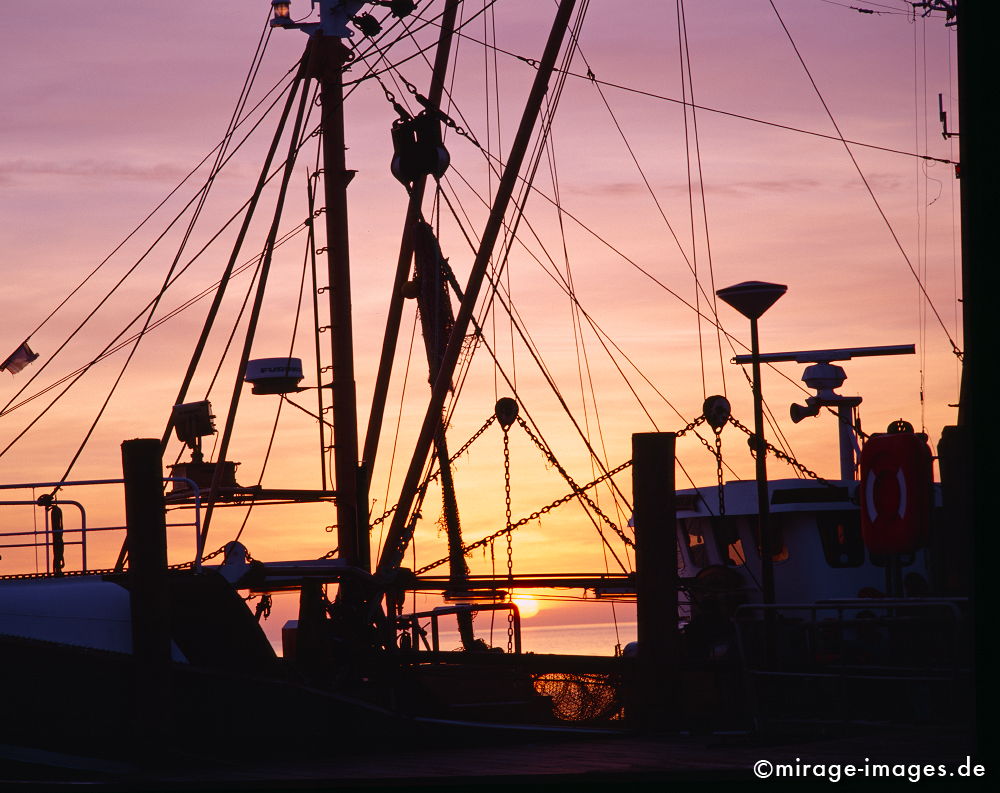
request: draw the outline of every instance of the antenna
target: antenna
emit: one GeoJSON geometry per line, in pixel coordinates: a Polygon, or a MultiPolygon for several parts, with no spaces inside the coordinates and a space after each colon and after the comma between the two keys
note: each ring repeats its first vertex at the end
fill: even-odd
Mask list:
{"type": "MultiPolygon", "coordinates": [[[[770,363],[791,361],[810,364],[804,371],[802,379],[808,387],[816,390],[816,394],[807,398],[805,405],[794,404],[790,405],[790,417],[795,424],[806,418],[817,416],[822,407],[836,407],[838,415],[841,479],[854,480],[857,467],[857,444],[854,432],[854,412],[863,400],[860,396],[849,397],[838,394],[834,391],[842,386],[847,377],[845,370],[831,362],[849,360],[860,357],[914,354],[915,345],[900,345],[848,348],[761,354],[757,356],[757,361],[770,363]]],[[[737,355],[732,361],[739,364],[752,363],[754,355],[737,355]]]]}

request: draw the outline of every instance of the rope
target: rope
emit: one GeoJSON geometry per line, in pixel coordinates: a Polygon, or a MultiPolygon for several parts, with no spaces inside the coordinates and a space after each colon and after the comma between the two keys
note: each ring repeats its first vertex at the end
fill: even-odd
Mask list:
{"type": "Polygon", "coordinates": [[[875,206],[914,279],[952,348],[952,351],[960,361],[963,357],[963,353],[954,340],[912,263],[865,175],[841,132],[836,120],[828,106],[785,23],[772,0],[768,0],[823,108],[837,133],[838,138],[843,143],[844,148],[875,206]]]}
{"type": "MultiPolygon", "coordinates": [[[[91,362],[11,407],[14,401],[81,330],[100,308],[153,250],[196,199],[197,194],[185,206],[136,262],[62,344],[41,366],[0,412],[0,416],[17,409],[68,380],[73,381],[49,403],[35,419],[16,436],[0,453],[0,458],[43,416],[59,401],[62,397],[93,365],[109,355],[121,350],[139,336],[135,335],[124,342],[116,344],[132,325],[139,321],[144,313],[154,304],[156,297],[148,303],[137,314],[104,348],[91,362]]],[[[227,222],[177,274],[169,283],[168,287],[173,285],[191,266],[242,212],[251,203],[252,199],[246,202],[227,222]]],[[[156,327],[198,300],[200,296],[181,308],[175,310],[150,327],[156,327]]],[[[264,119],[262,117],[230,155],[230,160],[264,119]]],[[[201,295],[215,291],[211,288],[201,295]]],[[[280,95],[271,106],[278,102],[280,95]]]]}
{"type": "MultiPolygon", "coordinates": [[[[235,420],[237,409],[243,386],[242,377],[251,348],[263,299],[263,289],[267,280],[288,183],[292,173],[296,155],[301,145],[300,141],[306,105],[310,104],[305,86],[302,86],[300,102],[292,129],[288,155],[286,159],[272,222],[265,246],[265,254],[262,258],[258,285],[241,356],[239,371],[235,381],[218,454],[218,460],[225,460],[235,420]]],[[[214,497],[221,469],[217,468],[215,473],[201,530],[201,544],[203,545],[209,530],[214,509],[214,497]]]]}
{"type": "MultiPolygon", "coordinates": [[[[937,158],[908,151],[849,139],[779,123],[698,104],[605,80],[598,79],[592,71],[581,73],[566,70],[565,75],[581,80],[656,100],[690,107],[694,109],[809,136],[844,143],[855,146],[948,165],[958,165],[957,160],[937,158]]],[[[538,64],[536,60],[487,43],[456,30],[457,35],[481,46],[488,47],[519,61],[533,68],[537,68],[538,64]]],[[[557,66],[553,71],[560,72],[557,66]]]]}
{"type": "MultiPolygon", "coordinates": [[[[463,554],[466,555],[477,548],[483,547],[526,524],[534,521],[561,505],[577,498],[580,494],[626,469],[632,465],[632,461],[627,461],[599,478],[583,486],[579,486],[574,490],[558,499],[511,524],[509,528],[505,527],[481,539],[463,546],[463,554]]],[[[449,561],[449,556],[415,570],[415,575],[421,575],[449,561]]]]}
{"type": "MultiPolygon", "coordinates": [[[[619,257],[627,264],[647,278],[689,310],[700,313],[696,307],[619,249],[550,197],[533,185],[530,189],[534,191],[543,199],[558,209],[561,214],[571,219],[583,230],[619,257]]],[[[544,273],[568,294],[571,294],[558,271],[552,272],[547,269],[535,253],[521,242],[527,254],[541,266],[544,273]]],[[[709,316],[701,313],[701,317],[712,324],[724,335],[735,355],[734,343],[746,350],[750,349],[733,336],[719,323],[709,316]]],[[[804,394],[811,395],[810,391],[799,382],[771,364],[768,364],[772,371],[804,394]]],[[[453,164],[450,169],[485,207],[489,205],[453,164]]],[[[475,251],[475,244],[462,226],[458,215],[445,193],[442,194],[471,248],[475,251]]],[[[526,218],[525,223],[551,262],[551,258],[530,222],[526,218]]],[[[588,321],[599,333],[603,333],[585,310],[581,308],[588,321]]],[[[656,393],[683,419],[683,415],[660,394],[656,393]]],[[[441,181],[450,186],[450,181],[446,175],[441,181]]]]}
{"type": "Polygon", "coordinates": [[[149,308],[147,316],[120,371],[97,414],[59,481],[67,479],[96,428],[149,328],[160,302],[173,279],[174,274],[203,209],[216,178],[225,163],[225,154],[236,128],[239,118],[249,96],[249,92],[260,65],[271,30],[270,25],[265,25],[250,70],[246,76],[240,96],[234,109],[207,180],[198,195],[198,199],[176,253],[164,278],[164,282],[149,308]]]}
{"type": "MultiPolygon", "coordinates": [[[[81,322],[55,351],[47,357],[0,411],[0,417],[10,411],[13,403],[47,367],[94,316],[100,308],[153,250],[198,198],[204,185],[177,213],[164,230],[102,300],[81,322]]],[[[167,195],[71,292],[32,333],[36,332],[120,250],[124,247],[126,243],[148,223],[157,213],[225,142],[224,139],[210,151],[203,158],[167,195]]],[[[287,86],[273,101],[230,154],[226,161],[228,163],[242,147],[272,109],[287,91],[287,86]]],[[[240,123],[244,123],[267,99],[296,67],[294,67],[276,83],[240,123]]],[[[126,328],[137,321],[138,317],[126,328]]]]}

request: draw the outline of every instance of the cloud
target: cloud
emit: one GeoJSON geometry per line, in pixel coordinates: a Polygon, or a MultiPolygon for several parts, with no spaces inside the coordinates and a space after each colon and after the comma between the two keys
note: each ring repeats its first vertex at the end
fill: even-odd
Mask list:
{"type": "Polygon", "coordinates": [[[107,161],[82,160],[62,162],[21,160],[0,161],[0,184],[12,184],[23,178],[44,177],[66,177],[87,179],[98,178],[102,180],[115,179],[146,182],[164,182],[175,183],[187,175],[187,170],[175,165],[162,163],[149,165],[139,165],[107,161]]]}
{"type": "Polygon", "coordinates": [[[600,195],[604,196],[608,195],[621,196],[648,192],[647,189],[640,181],[635,181],[583,185],[574,185],[571,192],[583,195],[600,195]]]}
{"type": "Polygon", "coordinates": [[[708,186],[710,190],[727,189],[737,193],[757,193],[761,192],[786,194],[791,193],[812,191],[821,187],[823,183],[817,179],[807,178],[797,178],[799,179],[763,180],[732,184],[726,187],[708,186]]]}
{"type": "MultiPolygon", "coordinates": [[[[869,184],[876,193],[896,191],[905,191],[908,183],[906,179],[898,174],[885,172],[865,172],[865,178],[869,184]]],[[[845,187],[855,187],[860,184],[859,178],[855,174],[852,178],[845,181],[845,187]]]]}
{"type": "MultiPolygon", "coordinates": [[[[785,194],[813,191],[823,187],[824,182],[811,178],[794,178],[779,180],[762,180],[739,182],[732,182],[725,184],[706,182],[706,190],[708,194],[721,194],[743,196],[762,193],[785,194]]],[[[639,181],[574,186],[573,192],[585,195],[622,196],[648,192],[646,186],[639,181]]],[[[688,195],[688,185],[675,183],[674,185],[654,187],[656,192],[677,195],[688,195]]]]}

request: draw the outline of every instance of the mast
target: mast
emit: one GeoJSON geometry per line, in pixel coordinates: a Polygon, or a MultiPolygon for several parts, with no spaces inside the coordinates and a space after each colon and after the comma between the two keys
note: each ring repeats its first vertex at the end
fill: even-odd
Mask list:
{"type": "MultiPolygon", "coordinates": [[[[425,223],[419,222],[414,232],[414,253],[418,308],[429,368],[429,382],[433,385],[438,373],[442,356],[454,323],[445,272],[447,265],[432,229],[425,223]]],[[[443,509],[450,559],[450,580],[456,593],[468,588],[468,569],[464,555],[458,506],[447,443],[445,418],[442,414],[434,439],[435,454],[441,477],[443,509]]],[[[463,645],[469,650],[474,646],[473,616],[470,612],[460,612],[456,615],[463,645]]]]}
{"type": "Polygon", "coordinates": [[[347,170],[343,100],[343,69],[350,52],[340,41],[317,32],[310,43],[319,62],[322,111],[323,150],[330,316],[334,463],[339,556],[350,565],[370,570],[367,509],[361,509],[356,387],[354,367],[348,224],[347,187],[356,172],[347,170]]]}
{"type": "Polygon", "coordinates": [[[468,285],[435,381],[431,397],[406,476],[393,520],[385,540],[383,551],[378,564],[378,572],[387,575],[398,568],[409,541],[410,513],[426,459],[439,424],[445,398],[449,390],[452,377],[486,272],[533,130],[576,0],[561,0],[509,155],[469,278],[468,285]]]}
{"type": "MultiPolygon", "coordinates": [[[[427,175],[420,175],[409,188],[409,198],[400,245],[396,271],[389,306],[383,345],[372,400],[372,404],[362,457],[369,482],[377,452],[404,301],[403,287],[407,280],[414,247],[414,229],[421,216],[421,208],[427,180],[427,175]]],[[[436,52],[430,87],[427,98],[432,107],[439,107],[443,93],[445,77],[450,54],[459,0],[447,0],[441,21],[441,31],[436,52]]]]}
{"type": "Polygon", "coordinates": [[[352,36],[346,25],[364,5],[363,0],[342,0],[338,3],[319,3],[320,22],[316,23],[296,23],[290,18],[290,0],[271,0],[274,11],[271,26],[304,30],[310,37],[306,54],[309,76],[320,83],[322,143],[330,318],[334,464],[339,557],[351,566],[370,570],[370,556],[367,509],[359,508],[366,501],[367,481],[362,485],[362,470],[359,466],[356,387],[354,365],[348,224],[347,188],[355,173],[346,167],[343,101],[343,70],[350,58],[350,51],[340,40],[352,36]]]}

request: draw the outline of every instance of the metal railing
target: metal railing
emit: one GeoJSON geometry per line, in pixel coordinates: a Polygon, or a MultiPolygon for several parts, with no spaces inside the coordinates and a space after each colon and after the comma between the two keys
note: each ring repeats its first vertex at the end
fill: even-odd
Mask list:
{"type": "MultiPolygon", "coordinates": [[[[56,563],[56,555],[53,551],[53,545],[81,545],[82,570],[87,571],[87,534],[86,511],[81,503],[73,500],[58,500],[54,499],[45,506],[45,524],[42,530],[43,540],[38,540],[39,530],[27,531],[0,532],[0,537],[35,537],[35,541],[16,543],[0,543],[0,548],[36,548],[43,547],[45,551],[45,569],[46,573],[59,572],[52,569],[56,563]],[[60,507],[64,505],[75,506],[80,510],[80,529],[69,529],[52,527],[50,507],[60,507]],[[68,533],[81,535],[79,540],[65,540],[64,535],[68,533]]],[[[0,506],[41,506],[37,500],[2,500],[0,506]]],[[[114,527],[104,527],[100,528],[91,528],[91,532],[109,530],[114,527]]]]}
{"type": "Polygon", "coordinates": [[[409,635],[410,649],[419,651],[421,647],[430,652],[440,652],[440,617],[455,616],[464,613],[473,613],[484,611],[509,611],[513,618],[513,648],[515,654],[521,654],[521,623],[519,609],[516,603],[507,602],[505,603],[459,604],[437,607],[431,610],[404,615],[397,620],[397,626],[409,635]],[[427,640],[427,630],[420,620],[430,618],[430,644],[427,640]]]}
{"type": "Polygon", "coordinates": [[[773,720],[856,722],[919,722],[948,721],[958,716],[967,703],[970,662],[965,598],[874,598],[817,602],[813,604],[748,604],[738,607],[735,617],[737,643],[751,707],[758,722],[773,720]]]}
{"type": "MultiPolygon", "coordinates": [[[[0,506],[31,506],[45,509],[44,528],[27,531],[0,531],[0,539],[13,538],[34,538],[30,541],[0,542],[0,548],[43,548],[45,552],[45,573],[59,575],[65,571],[59,563],[61,556],[55,550],[61,546],[81,546],[81,572],[88,572],[87,537],[93,532],[126,531],[126,525],[88,526],[86,508],[77,500],[49,498],[44,497],[35,499],[1,500],[0,506]],[[51,508],[65,505],[77,507],[80,513],[80,528],[53,527],[51,519],[51,508]],[[79,535],[79,539],[66,539],[66,535],[79,535]]],[[[200,570],[203,553],[201,534],[201,491],[196,481],[183,477],[163,477],[163,483],[183,482],[190,488],[194,511],[194,521],[166,522],[167,528],[193,526],[195,534],[195,551],[194,568],[200,570]]],[[[0,490],[19,490],[43,488],[124,484],[124,479],[102,479],[59,482],[44,482],[0,484],[0,490]]]]}

